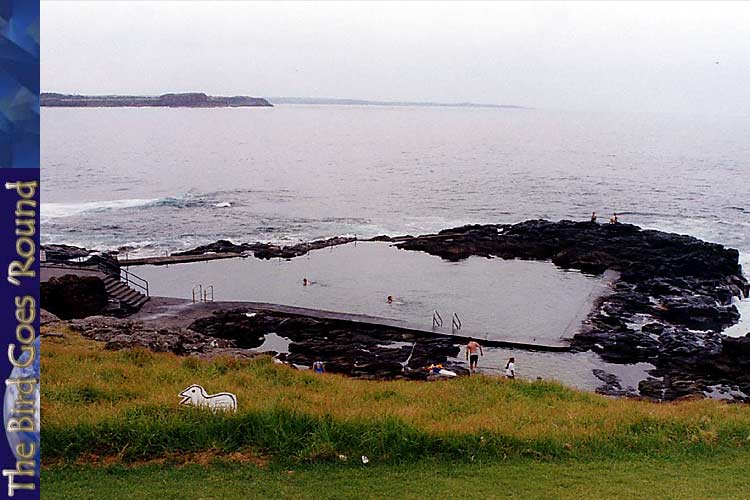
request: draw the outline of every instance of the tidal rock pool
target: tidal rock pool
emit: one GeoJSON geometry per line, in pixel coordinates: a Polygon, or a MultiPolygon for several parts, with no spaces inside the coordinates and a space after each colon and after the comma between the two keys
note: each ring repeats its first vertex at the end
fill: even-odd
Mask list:
{"type": "Polygon", "coordinates": [[[201,289],[218,301],[255,301],[396,319],[426,328],[432,327],[433,313],[437,309],[443,320],[443,327],[435,330],[450,333],[453,315],[457,314],[462,326],[461,334],[496,340],[507,338],[523,338],[554,342],[573,335],[591,308],[593,300],[607,289],[608,279],[562,270],[551,263],[471,257],[459,262],[449,262],[434,256],[401,250],[381,242],[360,242],[315,251],[293,260],[241,258],[165,266],[138,266],[130,269],[149,281],[152,295],[191,299],[201,289]]]}

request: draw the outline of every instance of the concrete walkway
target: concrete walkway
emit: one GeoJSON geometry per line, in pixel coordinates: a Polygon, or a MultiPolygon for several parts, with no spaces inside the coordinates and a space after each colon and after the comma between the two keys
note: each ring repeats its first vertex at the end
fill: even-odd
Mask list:
{"type": "Polygon", "coordinates": [[[164,325],[185,327],[198,318],[209,315],[213,312],[221,309],[244,308],[259,312],[264,311],[296,316],[382,326],[400,330],[449,338],[460,344],[466,343],[470,339],[476,339],[484,346],[513,348],[529,350],[563,352],[571,349],[565,340],[556,341],[507,336],[500,339],[487,339],[485,333],[474,332],[463,330],[451,333],[450,327],[434,328],[399,320],[365,315],[258,302],[239,302],[229,301],[223,302],[193,303],[189,300],[153,296],[151,301],[144,306],[132,319],[147,321],[158,321],[164,325]]]}

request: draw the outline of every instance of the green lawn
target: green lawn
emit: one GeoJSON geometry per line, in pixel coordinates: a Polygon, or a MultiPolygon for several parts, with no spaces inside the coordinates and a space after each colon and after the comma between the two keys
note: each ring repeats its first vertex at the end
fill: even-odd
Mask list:
{"type": "Polygon", "coordinates": [[[249,360],[224,359],[202,360],[137,350],[112,352],[67,330],[62,338],[45,339],[42,367],[42,486],[45,498],[81,499],[340,498],[413,498],[422,500],[507,498],[750,499],[750,406],[699,399],[662,404],[604,397],[570,389],[551,381],[514,381],[478,376],[435,382],[357,380],[330,374],[322,376],[274,365],[268,358],[249,360]],[[212,389],[236,392],[241,406],[236,413],[217,414],[181,406],[177,394],[193,382],[212,389]],[[364,466],[358,458],[366,453],[372,461],[364,466]],[[344,454],[350,457],[344,464],[337,456],[344,454]]]}
{"type": "Polygon", "coordinates": [[[397,498],[432,499],[513,499],[555,498],[576,499],[712,499],[721,498],[750,499],[750,453],[732,452],[699,459],[649,459],[594,462],[569,460],[556,462],[523,461],[491,464],[471,463],[422,462],[414,464],[365,466],[358,463],[293,466],[271,465],[265,468],[234,463],[216,463],[207,466],[195,465],[174,466],[148,465],[126,468],[121,466],[88,468],[64,466],[45,470],[41,476],[44,499],[170,499],[307,498],[374,499],[397,498]]]}

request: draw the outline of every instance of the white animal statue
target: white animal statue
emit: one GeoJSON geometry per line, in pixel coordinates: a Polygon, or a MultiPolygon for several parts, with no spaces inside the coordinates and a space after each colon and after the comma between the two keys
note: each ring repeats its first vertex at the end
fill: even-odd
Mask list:
{"type": "Polygon", "coordinates": [[[237,407],[237,399],[235,395],[230,393],[225,392],[209,395],[201,385],[193,384],[182,391],[179,395],[182,399],[179,404],[208,408],[214,411],[220,410],[223,411],[236,411],[237,407]]]}

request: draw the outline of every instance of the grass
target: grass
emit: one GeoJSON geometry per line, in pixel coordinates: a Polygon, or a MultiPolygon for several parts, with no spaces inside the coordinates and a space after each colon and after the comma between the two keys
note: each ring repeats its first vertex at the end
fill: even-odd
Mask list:
{"type": "Polygon", "coordinates": [[[750,407],[704,400],[660,404],[612,398],[571,390],[553,382],[498,379],[478,376],[436,382],[368,381],[298,371],[263,360],[218,359],[207,361],[139,350],[112,352],[67,330],[62,338],[44,338],[42,365],[42,448],[45,494],[67,498],[227,498],[238,488],[249,496],[347,498],[422,497],[426,494],[488,498],[602,498],[627,493],[630,498],[680,498],[749,497],[741,472],[750,467],[750,407]],[[219,415],[180,406],[178,392],[196,382],[211,392],[230,391],[238,395],[239,412],[219,415]],[[357,459],[363,454],[371,459],[366,468],[357,459]],[[194,456],[203,456],[199,464],[190,464],[194,456]]]}
{"type": "Polygon", "coordinates": [[[130,468],[119,466],[102,468],[80,467],[63,467],[43,472],[44,498],[57,498],[158,499],[283,498],[293,499],[314,498],[341,499],[425,498],[478,499],[594,499],[617,498],[640,499],[684,499],[748,498],[747,471],[750,467],[748,454],[735,454],[696,460],[581,461],[543,462],[524,460],[505,463],[453,463],[421,461],[408,466],[380,465],[320,464],[290,467],[262,467],[232,463],[216,463],[209,466],[193,464],[177,467],[147,465],[130,468]]]}

